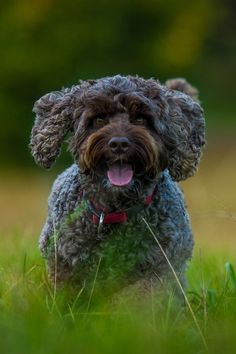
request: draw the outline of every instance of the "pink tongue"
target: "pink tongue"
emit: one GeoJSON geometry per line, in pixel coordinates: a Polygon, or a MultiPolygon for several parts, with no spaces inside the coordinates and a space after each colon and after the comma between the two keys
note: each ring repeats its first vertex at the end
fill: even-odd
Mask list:
{"type": "Polygon", "coordinates": [[[131,165],[127,164],[122,165],[118,164],[113,164],[109,169],[107,174],[108,176],[108,178],[111,184],[118,186],[123,186],[129,184],[132,179],[133,175],[133,171],[131,165]]]}

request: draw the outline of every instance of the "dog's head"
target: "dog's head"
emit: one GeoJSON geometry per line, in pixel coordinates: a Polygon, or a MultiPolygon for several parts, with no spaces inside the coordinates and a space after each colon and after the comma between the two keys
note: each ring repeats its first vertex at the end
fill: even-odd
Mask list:
{"type": "Polygon", "coordinates": [[[204,136],[204,123],[203,110],[195,98],[196,91],[183,80],[170,80],[164,85],[160,85],[158,81],[151,79],[147,80],[137,77],[130,76],[126,77],[118,75],[97,80],[83,82],[69,89],[65,89],[47,94],[36,102],[33,110],[36,114],[36,120],[32,132],[30,145],[36,162],[44,167],[50,168],[59,153],[61,144],[67,133],[71,132],[70,149],[82,172],[95,178],[102,178],[110,187],[119,188],[130,186],[135,180],[154,180],[161,170],[168,168],[173,179],[179,181],[193,175],[197,167],[205,141],[204,136]]]}

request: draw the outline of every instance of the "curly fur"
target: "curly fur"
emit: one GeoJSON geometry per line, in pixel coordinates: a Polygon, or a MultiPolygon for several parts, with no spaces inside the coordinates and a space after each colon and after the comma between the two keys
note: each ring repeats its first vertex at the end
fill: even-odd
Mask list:
{"type": "Polygon", "coordinates": [[[192,253],[193,243],[191,228],[181,192],[176,182],[192,176],[197,168],[205,141],[203,111],[197,99],[197,91],[183,79],[168,80],[164,86],[154,79],[145,80],[139,77],[117,76],[83,82],[68,89],[47,94],[36,102],[33,110],[36,114],[35,124],[32,130],[30,146],[36,162],[46,168],[51,167],[59,153],[61,144],[67,133],[71,134],[69,147],[76,163],[60,175],[54,183],[49,200],[49,210],[48,217],[40,238],[40,247],[43,254],[47,259],[51,277],[55,276],[55,267],[58,280],[74,279],[78,273],[90,273],[97,261],[97,256],[102,255],[104,262],[109,264],[111,275],[115,267],[119,268],[121,255],[126,271],[126,278],[131,281],[156,277],[167,277],[169,273],[168,266],[153,238],[148,233],[139,217],[144,216],[155,232],[177,272],[183,275],[186,264],[192,253]],[[122,225],[104,225],[102,233],[98,233],[97,225],[91,222],[91,211],[87,206],[82,207],[84,200],[96,199],[96,203],[103,206],[106,212],[125,210],[137,205],[142,205],[144,198],[156,187],[157,191],[150,207],[141,207],[138,213],[133,215],[122,225]],[[111,185],[106,176],[107,166],[117,162],[118,158],[109,148],[109,140],[115,136],[124,136],[131,142],[129,150],[118,159],[133,164],[134,176],[131,184],[122,188],[111,185]],[[112,261],[108,262],[107,257],[112,248],[114,255],[112,261]],[[96,118],[102,118],[102,126],[96,126],[96,118]],[[138,123],[137,117],[142,117],[142,124],[138,123]],[[52,241],[57,244],[52,247],[52,241]]]}

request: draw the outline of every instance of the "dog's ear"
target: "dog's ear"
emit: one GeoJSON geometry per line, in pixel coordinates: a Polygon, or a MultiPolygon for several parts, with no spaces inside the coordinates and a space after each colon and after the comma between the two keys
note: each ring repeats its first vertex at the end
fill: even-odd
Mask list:
{"type": "Polygon", "coordinates": [[[41,165],[43,167],[47,168],[51,167],[59,153],[62,142],[65,136],[71,127],[72,125],[72,114],[73,110],[72,103],[72,96],[70,88],[60,91],[55,91],[47,94],[42,97],[34,104],[33,111],[36,115],[35,123],[32,129],[31,135],[30,146],[32,154],[37,164],[41,165]]]}
{"type": "Polygon", "coordinates": [[[196,101],[198,101],[198,96],[199,92],[198,92],[197,88],[196,88],[190,84],[183,78],[173,78],[175,79],[170,79],[165,82],[165,86],[169,89],[176,90],[184,93],[190,96],[196,101]]]}
{"type": "Polygon", "coordinates": [[[162,117],[160,123],[160,128],[161,134],[167,153],[167,167],[173,179],[177,181],[184,180],[194,174],[197,168],[205,142],[205,123],[203,111],[200,105],[196,100],[197,91],[183,79],[175,79],[167,82],[167,88],[164,93],[166,103],[167,103],[166,107],[163,111],[162,117]]]}

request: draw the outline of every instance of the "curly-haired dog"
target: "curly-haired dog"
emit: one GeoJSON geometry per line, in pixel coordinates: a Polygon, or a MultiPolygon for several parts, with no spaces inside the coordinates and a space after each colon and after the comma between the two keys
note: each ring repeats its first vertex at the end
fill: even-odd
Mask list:
{"type": "Polygon", "coordinates": [[[203,111],[197,100],[197,91],[183,79],[168,80],[164,86],[154,79],[145,79],[138,77],[117,75],[117,76],[82,82],[69,88],[47,94],[36,102],[33,110],[36,114],[36,120],[32,132],[30,144],[34,158],[39,165],[47,168],[51,167],[59,153],[62,142],[67,133],[71,133],[69,147],[75,160],[74,164],[61,174],[55,181],[49,200],[49,214],[40,238],[40,248],[48,262],[49,274],[61,281],[80,279],[88,276],[99,264],[104,279],[115,277],[124,280],[126,284],[140,280],[167,279],[170,274],[170,269],[158,245],[142,219],[147,221],[164,249],[170,261],[183,282],[186,265],[192,254],[193,242],[191,227],[182,194],[176,182],[192,176],[196,170],[205,141],[203,111]]]}

